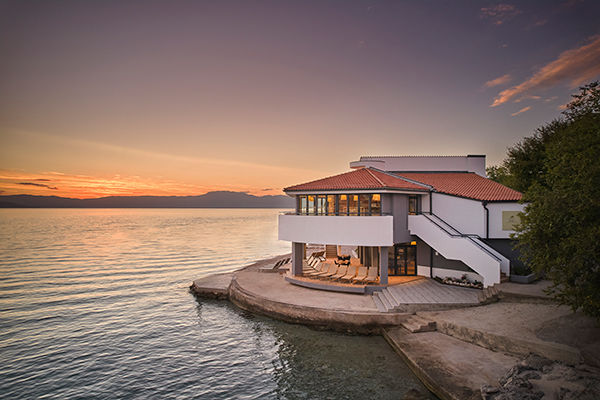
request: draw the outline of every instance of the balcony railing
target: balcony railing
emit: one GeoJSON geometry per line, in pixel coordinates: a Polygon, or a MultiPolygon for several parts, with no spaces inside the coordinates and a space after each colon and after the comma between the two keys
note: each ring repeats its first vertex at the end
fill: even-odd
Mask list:
{"type": "Polygon", "coordinates": [[[312,213],[310,214],[302,212],[296,211],[281,211],[279,215],[292,215],[315,216],[389,216],[393,215],[392,213],[384,212],[379,213],[375,214],[363,213],[332,213],[320,214],[312,213]]]}

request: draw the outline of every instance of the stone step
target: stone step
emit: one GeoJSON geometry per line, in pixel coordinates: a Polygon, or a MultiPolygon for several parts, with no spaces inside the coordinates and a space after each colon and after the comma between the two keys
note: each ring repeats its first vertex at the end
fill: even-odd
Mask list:
{"type": "Polygon", "coordinates": [[[391,292],[386,288],[381,291],[382,294],[386,299],[391,306],[391,308],[393,308],[399,305],[399,303],[393,296],[391,292]]]}
{"type": "Polygon", "coordinates": [[[386,311],[393,309],[393,307],[389,301],[385,298],[381,292],[376,292],[372,295],[375,296],[382,302],[382,303],[386,309],[386,311]]]}
{"type": "Polygon", "coordinates": [[[410,317],[405,321],[400,324],[408,330],[413,333],[428,332],[436,331],[436,322],[434,321],[427,320],[417,315],[414,315],[410,317]]]}
{"type": "Polygon", "coordinates": [[[395,307],[397,307],[402,304],[403,304],[400,294],[396,291],[400,289],[398,289],[394,287],[389,287],[385,290],[387,290],[388,294],[392,297],[394,301],[395,307]]]}
{"type": "Polygon", "coordinates": [[[379,312],[388,312],[387,308],[386,308],[377,295],[378,294],[377,292],[372,295],[372,297],[374,302],[379,312]]]}

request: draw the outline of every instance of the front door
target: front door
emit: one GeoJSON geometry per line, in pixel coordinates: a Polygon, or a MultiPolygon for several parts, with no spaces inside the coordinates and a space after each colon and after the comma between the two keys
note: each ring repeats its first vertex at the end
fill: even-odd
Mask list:
{"type": "Polygon", "coordinates": [[[409,243],[405,243],[403,244],[397,244],[389,250],[388,271],[389,276],[417,275],[416,258],[416,246],[409,243]]]}

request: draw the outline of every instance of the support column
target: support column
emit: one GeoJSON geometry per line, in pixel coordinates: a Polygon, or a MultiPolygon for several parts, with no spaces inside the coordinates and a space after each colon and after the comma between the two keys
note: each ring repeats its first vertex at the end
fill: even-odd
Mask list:
{"type": "Polygon", "coordinates": [[[379,247],[379,269],[380,285],[388,285],[388,247],[379,247]]]}
{"type": "Polygon", "coordinates": [[[303,263],[305,247],[304,243],[292,242],[292,275],[299,276],[297,275],[302,275],[303,267],[303,263]]]}

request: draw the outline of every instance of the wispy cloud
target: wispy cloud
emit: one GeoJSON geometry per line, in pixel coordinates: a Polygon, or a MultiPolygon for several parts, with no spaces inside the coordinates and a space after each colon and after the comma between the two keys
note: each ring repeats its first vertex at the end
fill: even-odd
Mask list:
{"type": "Polygon", "coordinates": [[[521,109],[516,112],[511,114],[513,117],[528,111],[531,109],[531,106],[528,106],[521,109]]]}
{"type": "Polygon", "coordinates": [[[526,95],[519,98],[514,101],[515,103],[519,103],[524,100],[540,100],[541,98],[541,96],[535,95],[526,95]]]}
{"type": "Polygon", "coordinates": [[[509,73],[499,77],[485,82],[484,86],[485,88],[489,88],[497,86],[506,84],[507,83],[512,79],[509,73]]]}
{"type": "Polygon", "coordinates": [[[544,99],[544,102],[549,103],[547,102],[551,102],[559,98],[557,97],[559,96],[554,96],[544,99]]]}
{"type": "MultiPolygon", "coordinates": [[[[41,187],[53,190],[58,190],[58,188],[56,187],[49,186],[49,185],[31,182],[18,182],[19,185],[25,185],[41,187]]],[[[39,180],[38,178],[37,180],[39,180]]]]}
{"type": "Polygon", "coordinates": [[[484,7],[480,9],[480,18],[490,20],[493,24],[498,26],[502,24],[513,17],[521,13],[521,12],[515,5],[502,3],[497,5],[489,7],[484,7]]]}
{"type": "Polygon", "coordinates": [[[537,90],[546,89],[567,81],[573,88],[600,75],[600,35],[590,38],[590,42],[577,48],[568,50],[561,53],[557,59],[540,68],[528,79],[518,85],[502,91],[498,94],[491,105],[491,107],[495,107],[505,103],[530,91],[537,90]]]}

